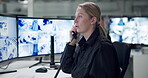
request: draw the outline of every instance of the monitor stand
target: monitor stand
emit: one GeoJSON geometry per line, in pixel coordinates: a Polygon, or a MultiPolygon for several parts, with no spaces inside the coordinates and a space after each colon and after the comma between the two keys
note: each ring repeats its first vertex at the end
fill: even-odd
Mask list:
{"type": "Polygon", "coordinates": [[[6,71],[0,72],[0,74],[4,74],[8,73],[17,72],[17,70],[8,70],[10,71],[6,71]]]}
{"type": "Polygon", "coordinates": [[[55,63],[60,63],[58,62],[54,62],[51,58],[51,62],[44,62],[42,61],[42,57],[40,57],[39,62],[36,63],[28,67],[30,68],[34,66],[38,65],[42,63],[50,63],[50,68],[58,69],[59,65],[55,65],[55,63]]]}
{"type": "Polygon", "coordinates": [[[42,62],[42,58],[41,56],[38,63],[37,61],[37,63],[30,66],[28,67],[30,68],[39,64],[44,63],[51,63],[49,62],[42,62]]]}

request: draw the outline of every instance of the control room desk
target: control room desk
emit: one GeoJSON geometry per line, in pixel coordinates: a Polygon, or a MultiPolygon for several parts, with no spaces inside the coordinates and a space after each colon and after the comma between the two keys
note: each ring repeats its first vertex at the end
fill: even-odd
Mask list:
{"type": "MultiPolygon", "coordinates": [[[[55,70],[48,67],[50,66],[48,66],[44,64],[45,65],[41,64],[40,64],[31,68],[28,67],[34,64],[31,64],[34,62],[32,61],[17,61],[15,62],[10,65],[9,66],[7,70],[13,70],[11,69],[16,70],[18,71],[16,72],[4,74],[0,74],[0,78],[54,78],[55,74],[56,74],[57,70],[55,70]],[[37,73],[34,71],[38,68],[41,68],[39,67],[44,67],[48,68],[48,72],[44,73],[37,73]]],[[[64,73],[61,71],[60,71],[57,78],[72,78],[70,76],[72,75],[64,73]]],[[[0,69],[1,73],[2,71],[2,69],[0,69]]]]}

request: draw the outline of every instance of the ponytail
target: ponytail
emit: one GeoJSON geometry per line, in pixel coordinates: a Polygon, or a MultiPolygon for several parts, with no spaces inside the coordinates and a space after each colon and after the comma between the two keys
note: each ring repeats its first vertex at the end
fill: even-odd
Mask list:
{"type": "Polygon", "coordinates": [[[97,27],[98,28],[100,33],[99,34],[103,36],[107,37],[107,33],[106,33],[105,29],[98,24],[97,27]]]}

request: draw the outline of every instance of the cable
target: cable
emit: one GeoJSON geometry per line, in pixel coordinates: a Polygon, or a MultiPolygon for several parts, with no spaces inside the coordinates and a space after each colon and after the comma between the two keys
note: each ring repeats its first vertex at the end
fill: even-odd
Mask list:
{"type": "MultiPolygon", "coordinates": [[[[72,30],[72,35],[73,37],[71,41],[74,39],[77,39],[77,33],[73,31],[72,30]]],[[[54,78],[58,78],[57,77],[61,69],[62,64],[61,66],[60,64],[60,66],[54,77],[54,78]]],[[[63,56],[64,58],[65,54],[63,51],[63,56]]],[[[63,61],[64,60],[61,60],[61,65],[63,61]]]]}
{"type": "Polygon", "coordinates": [[[1,69],[6,70],[10,64],[12,62],[9,62],[5,68],[1,67],[0,68],[1,69]]]}
{"type": "Polygon", "coordinates": [[[61,66],[60,66],[54,77],[54,78],[58,78],[57,77],[61,69],[61,66]]]}
{"type": "MultiPolygon", "coordinates": [[[[62,58],[61,60],[61,64],[56,73],[54,77],[54,78],[58,78],[57,77],[61,69],[62,64],[63,60],[62,58]]],[[[65,55],[65,52],[63,52],[63,56],[62,57],[66,56],[65,55]]]]}

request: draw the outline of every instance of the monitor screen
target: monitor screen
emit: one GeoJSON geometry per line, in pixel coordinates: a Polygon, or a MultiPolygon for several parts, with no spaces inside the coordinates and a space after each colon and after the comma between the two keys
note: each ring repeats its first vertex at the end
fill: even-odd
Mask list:
{"type": "Polygon", "coordinates": [[[50,47],[51,43],[50,38],[51,35],[54,35],[54,28],[52,24],[52,21],[48,20],[49,19],[37,18],[18,18],[18,52],[19,56],[17,57],[33,56],[46,54],[50,54],[51,50],[50,52],[50,47]]]}
{"type": "Polygon", "coordinates": [[[110,29],[109,34],[111,38],[111,41],[114,42],[116,41],[123,42],[131,44],[141,44],[148,45],[148,30],[147,32],[148,26],[147,27],[148,23],[148,17],[111,17],[110,19],[110,23],[109,25],[110,29]]]}
{"type": "Polygon", "coordinates": [[[54,53],[59,53],[63,52],[64,48],[66,44],[69,40],[69,30],[70,30],[72,26],[71,24],[73,24],[73,20],[63,19],[59,19],[43,18],[36,18],[26,17],[21,17],[19,18],[18,19],[18,51],[19,57],[31,56],[42,55],[50,54],[51,52],[51,36],[54,36],[54,53]]]}
{"type": "Polygon", "coordinates": [[[0,62],[7,60],[12,59],[17,57],[17,31],[16,28],[17,30],[16,25],[16,17],[13,17],[4,15],[0,15],[0,62]]]}

